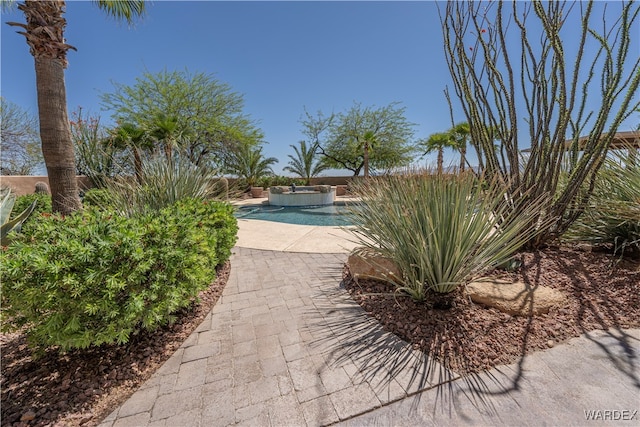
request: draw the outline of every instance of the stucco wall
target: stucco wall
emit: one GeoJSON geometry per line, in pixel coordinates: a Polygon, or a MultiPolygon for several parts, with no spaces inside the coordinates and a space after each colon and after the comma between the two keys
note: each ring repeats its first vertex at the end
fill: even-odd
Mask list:
{"type": "MultiPolygon", "coordinates": [[[[49,186],[48,176],[0,176],[0,187],[10,187],[16,195],[20,195],[31,194],[35,192],[35,184],[38,182],[44,182],[49,186]]],[[[90,180],[85,176],[78,176],[77,178],[80,189],[84,189],[91,188],[90,180]]]]}
{"type": "MultiPolygon", "coordinates": [[[[35,183],[40,181],[48,184],[48,176],[0,176],[0,186],[10,186],[17,195],[32,194],[35,190],[35,183]]],[[[324,177],[312,178],[311,185],[330,185],[334,186],[339,185],[347,185],[354,177],[341,176],[343,177],[324,177]]],[[[78,183],[81,189],[91,188],[91,184],[89,180],[86,176],[78,176],[78,183]]],[[[236,180],[232,178],[229,178],[229,184],[232,185],[236,180]]]]}

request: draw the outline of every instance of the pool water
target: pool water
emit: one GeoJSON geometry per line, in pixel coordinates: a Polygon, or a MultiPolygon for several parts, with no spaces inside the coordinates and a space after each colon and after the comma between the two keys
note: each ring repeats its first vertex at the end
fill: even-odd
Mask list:
{"type": "Polygon", "coordinates": [[[238,208],[234,215],[240,219],[253,219],[303,225],[324,226],[345,226],[352,225],[350,218],[347,214],[349,208],[343,205],[330,205],[316,206],[294,207],[288,207],[261,205],[250,205],[238,208]]]}

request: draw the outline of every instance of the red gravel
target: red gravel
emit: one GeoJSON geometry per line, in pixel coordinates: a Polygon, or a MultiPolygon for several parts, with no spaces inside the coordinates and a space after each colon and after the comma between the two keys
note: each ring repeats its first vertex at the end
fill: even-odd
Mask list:
{"type": "Polygon", "coordinates": [[[388,331],[413,344],[414,348],[433,354],[443,364],[458,372],[478,372],[498,365],[514,363],[525,354],[547,348],[592,330],[614,328],[640,328],[640,262],[627,260],[617,263],[606,253],[581,251],[568,248],[550,248],[543,251],[527,252],[520,255],[523,265],[518,271],[511,273],[496,271],[492,275],[523,281],[532,285],[543,285],[563,291],[569,299],[566,305],[547,314],[535,316],[513,316],[472,303],[461,289],[455,296],[455,307],[446,310],[434,309],[430,303],[416,303],[401,294],[392,295],[392,285],[370,280],[360,280],[358,284],[351,280],[346,280],[347,289],[355,300],[388,331]]]}

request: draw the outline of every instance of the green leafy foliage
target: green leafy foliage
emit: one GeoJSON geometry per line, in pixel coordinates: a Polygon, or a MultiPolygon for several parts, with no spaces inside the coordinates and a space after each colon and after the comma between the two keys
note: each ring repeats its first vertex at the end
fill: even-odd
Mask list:
{"type": "Polygon", "coordinates": [[[126,177],[122,177],[107,181],[106,185],[109,192],[109,204],[119,211],[130,216],[145,213],[151,213],[171,205],[182,199],[189,198],[206,199],[221,196],[221,191],[215,171],[205,165],[197,166],[187,158],[179,155],[175,155],[168,159],[164,156],[159,156],[143,161],[141,173],[139,181],[126,177]]]}
{"type": "Polygon", "coordinates": [[[320,111],[314,117],[305,110],[305,117],[302,121],[302,130],[314,152],[321,156],[322,164],[330,168],[351,170],[354,176],[358,176],[362,171],[367,177],[369,169],[373,171],[384,171],[408,165],[413,161],[416,148],[413,142],[415,124],[408,121],[405,117],[405,109],[397,101],[379,108],[363,106],[356,102],[347,112],[326,116],[320,111]]]}
{"type": "Polygon", "coordinates": [[[301,186],[305,185],[305,180],[301,178],[293,178],[284,176],[274,175],[272,176],[266,176],[262,177],[256,181],[256,186],[266,188],[276,186],[289,186],[294,183],[297,186],[301,186]]]}
{"type": "Polygon", "coordinates": [[[311,178],[313,178],[329,168],[322,160],[317,158],[317,144],[312,144],[308,148],[306,141],[299,141],[298,146],[290,145],[290,147],[294,149],[295,155],[288,155],[289,159],[288,165],[283,168],[284,171],[290,172],[297,176],[301,177],[304,181],[304,185],[310,185],[311,178]]]}
{"type": "MultiPolygon", "coordinates": [[[[33,194],[22,195],[16,197],[15,203],[13,208],[14,212],[21,212],[26,209],[35,202],[37,202],[36,207],[32,213],[31,218],[40,216],[43,213],[52,213],[51,196],[46,194],[33,194]]],[[[25,220],[25,224],[30,222],[30,219],[25,220]]]]}
{"type": "Polygon", "coordinates": [[[488,184],[486,191],[475,177],[467,174],[459,176],[431,175],[413,172],[404,175],[400,174],[371,180],[353,181],[354,189],[363,197],[363,204],[351,210],[350,214],[356,227],[353,231],[365,250],[373,252],[393,260],[403,273],[403,283],[396,284],[399,290],[404,291],[417,301],[425,300],[428,289],[438,293],[449,293],[467,281],[508,260],[526,240],[534,236],[537,230],[530,226],[535,210],[521,208],[505,201],[503,187],[488,184]]]}
{"type": "Polygon", "coordinates": [[[588,242],[593,244],[611,246],[614,254],[622,256],[626,254],[640,254],[640,163],[638,163],[637,155],[634,148],[629,148],[629,153],[635,153],[627,157],[619,153],[606,160],[605,164],[598,173],[596,184],[589,202],[589,206],[582,215],[572,226],[564,236],[567,240],[588,242]]]}
{"type": "Polygon", "coordinates": [[[205,202],[193,199],[186,199],[153,213],[127,217],[108,210],[89,208],[65,217],[54,215],[39,217],[31,234],[17,239],[1,253],[0,276],[3,284],[2,301],[2,330],[24,330],[31,345],[38,349],[56,345],[60,351],[112,343],[126,343],[132,335],[171,322],[176,311],[190,305],[215,277],[215,266],[227,260],[235,240],[237,225],[230,206],[219,202],[205,202]]]}
{"type": "MultiPolygon", "coordinates": [[[[114,82],[114,92],[101,95],[102,102],[107,109],[114,112],[113,119],[118,122],[128,124],[155,136],[151,138],[152,142],[160,146],[168,152],[173,149],[186,154],[193,163],[200,165],[207,164],[221,166],[229,150],[245,143],[252,145],[258,144],[265,137],[250,116],[244,113],[244,96],[234,91],[228,84],[216,79],[214,75],[200,72],[162,70],[156,73],[144,72],[131,86],[114,82]]],[[[137,154],[147,157],[144,150],[137,154]]],[[[133,146],[142,147],[134,142],[133,146]]]]}
{"type": "Polygon", "coordinates": [[[19,214],[13,218],[10,218],[15,204],[16,198],[10,189],[2,189],[0,192],[0,234],[1,238],[0,243],[3,247],[9,244],[11,240],[8,233],[16,232],[20,232],[23,223],[31,214],[35,208],[37,202],[34,202],[19,214]]]}
{"type": "Polygon", "coordinates": [[[29,235],[34,223],[44,214],[50,214],[52,211],[52,207],[51,196],[46,194],[30,194],[26,195],[18,196],[15,201],[14,208],[14,212],[21,212],[27,209],[35,203],[35,208],[31,214],[23,223],[20,232],[29,235]]]}
{"type": "Polygon", "coordinates": [[[279,161],[274,157],[265,157],[262,146],[256,146],[248,144],[243,144],[230,151],[226,157],[225,164],[225,171],[239,178],[245,184],[250,187],[257,186],[258,181],[262,178],[275,175],[271,166],[279,161]]]}
{"type": "Polygon", "coordinates": [[[86,191],[83,196],[82,200],[85,207],[93,206],[94,207],[106,207],[110,205],[111,201],[111,194],[109,190],[105,188],[94,188],[86,191]]]}

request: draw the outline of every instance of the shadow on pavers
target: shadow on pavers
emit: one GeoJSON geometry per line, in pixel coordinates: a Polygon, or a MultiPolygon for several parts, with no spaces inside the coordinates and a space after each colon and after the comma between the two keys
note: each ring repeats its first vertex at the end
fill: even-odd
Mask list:
{"type": "MultiPolygon", "coordinates": [[[[308,326],[315,339],[312,345],[329,349],[326,355],[327,364],[336,367],[352,364],[358,370],[354,381],[367,382],[374,390],[383,406],[411,397],[411,410],[416,413],[421,405],[423,410],[426,403],[421,402],[422,392],[435,389],[435,400],[426,404],[431,410],[434,419],[436,414],[458,417],[462,420],[477,421],[479,415],[510,422],[509,416],[504,420],[505,409],[520,406],[511,393],[520,390],[522,382],[525,378],[524,369],[525,355],[512,365],[498,367],[486,372],[477,373],[457,374],[423,352],[415,350],[408,344],[395,335],[384,330],[378,321],[368,315],[347,293],[342,282],[336,283],[340,275],[332,268],[315,300],[318,310],[312,313],[308,326]],[[496,405],[495,396],[507,397],[496,405]]],[[[636,387],[640,388],[637,367],[638,355],[630,343],[637,339],[621,330],[599,331],[598,337],[605,336],[606,341],[586,335],[587,339],[592,340],[610,359],[614,367],[629,377],[636,387]]],[[[532,321],[530,317],[525,334],[523,353],[526,347],[532,321]]]]}
{"type": "MultiPolygon", "coordinates": [[[[383,329],[377,320],[371,317],[349,296],[341,282],[325,280],[318,294],[314,297],[315,309],[309,311],[308,328],[316,340],[309,345],[326,349],[325,358],[327,365],[335,368],[352,366],[356,372],[352,379],[354,382],[367,382],[375,392],[383,406],[411,397],[413,411],[420,405],[421,392],[436,388],[438,397],[433,404],[433,412],[452,413],[462,398],[470,402],[482,412],[495,413],[492,403],[486,398],[484,392],[496,388],[486,384],[487,375],[468,375],[462,376],[446,368],[436,360],[423,352],[413,349],[411,345],[383,329]],[[467,387],[453,386],[462,381],[467,387]]],[[[333,269],[327,272],[325,277],[338,278],[342,276],[333,269]]],[[[500,384],[503,379],[493,378],[493,382],[500,384]]]]}

